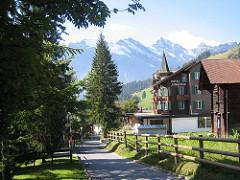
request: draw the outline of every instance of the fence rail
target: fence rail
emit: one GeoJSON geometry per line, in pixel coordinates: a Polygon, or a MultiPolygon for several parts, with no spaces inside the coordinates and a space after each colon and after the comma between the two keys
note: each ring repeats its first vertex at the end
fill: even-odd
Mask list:
{"type": "Polygon", "coordinates": [[[149,154],[149,145],[156,145],[157,149],[156,151],[160,160],[161,153],[173,156],[175,163],[178,163],[179,158],[181,158],[197,162],[218,166],[235,170],[240,171],[240,139],[224,138],[217,138],[198,136],[188,136],[170,135],[148,134],[129,134],[125,132],[116,132],[112,131],[108,133],[108,137],[110,140],[117,141],[120,143],[124,143],[126,148],[129,144],[127,136],[134,136],[134,147],[137,152],[141,150],[140,147],[140,142],[144,145],[142,149],[145,151],[145,155],[148,156],[149,154]],[[214,149],[204,148],[204,142],[207,141],[220,142],[231,143],[235,143],[238,152],[222,151],[224,150],[214,149]],[[234,157],[238,157],[238,164],[236,165],[229,164],[215,161],[209,160],[204,157],[205,153],[219,154],[222,155],[234,157]],[[179,140],[185,140],[189,141],[193,140],[198,141],[199,147],[195,146],[181,145],[179,144],[179,140]],[[179,149],[188,150],[188,151],[193,150],[199,152],[199,157],[192,156],[180,153],[179,149]],[[174,144],[161,142],[161,138],[168,138],[173,139],[174,144]],[[174,152],[163,150],[162,146],[174,148],[174,152]],[[157,142],[149,141],[149,137],[156,138],[157,142]],[[140,140],[139,137],[145,138],[144,140],[140,140]]]}
{"type": "Polygon", "coordinates": [[[44,159],[51,158],[51,164],[53,164],[53,159],[56,158],[65,157],[69,157],[71,162],[72,162],[72,153],[73,153],[71,149],[69,148],[58,148],[60,149],[56,149],[42,152],[31,152],[23,154],[18,155],[15,159],[16,162],[18,163],[22,163],[28,161],[34,161],[34,166],[35,164],[35,160],[40,159],[44,159]]]}

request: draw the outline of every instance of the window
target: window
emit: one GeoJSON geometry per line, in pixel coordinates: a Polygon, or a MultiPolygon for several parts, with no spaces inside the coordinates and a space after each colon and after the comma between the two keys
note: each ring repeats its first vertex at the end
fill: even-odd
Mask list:
{"type": "Polygon", "coordinates": [[[171,101],[168,101],[168,109],[171,110],[171,101]]]}
{"type": "Polygon", "coordinates": [[[178,86],[178,95],[184,95],[185,93],[185,87],[183,86],[178,86]]]}
{"type": "Polygon", "coordinates": [[[187,82],[187,74],[183,73],[185,74],[181,74],[181,81],[183,82],[187,82]]]}
{"type": "Polygon", "coordinates": [[[159,101],[159,109],[162,110],[163,110],[163,105],[162,101],[159,101]]]}
{"type": "Polygon", "coordinates": [[[171,96],[171,89],[172,88],[168,87],[168,95],[171,96]]]}
{"type": "Polygon", "coordinates": [[[200,72],[194,72],[194,76],[193,80],[199,80],[200,78],[200,72]]]}
{"type": "Polygon", "coordinates": [[[178,101],[178,109],[181,110],[185,110],[185,101],[178,101]]]}
{"type": "Polygon", "coordinates": [[[205,119],[203,117],[199,117],[198,120],[198,128],[205,128],[205,119]]]}
{"type": "Polygon", "coordinates": [[[169,89],[165,88],[163,90],[163,96],[168,96],[168,90],[169,89]]]}
{"type": "Polygon", "coordinates": [[[207,118],[206,122],[207,121],[207,122],[206,125],[207,123],[207,128],[211,128],[211,118],[207,118]]]}
{"type": "Polygon", "coordinates": [[[192,94],[199,95],[201,94],[201,90],[200,92],[199,87],[198,85],[193,85],[192,88],[192,94]]]}
{"type": "Polygon", "coordinates": [[[198,128],[211,128],[211,118],[207,117],[199,117],[198,120],[198,128]]]}
{"type": "Polygon", "coordinates": [[[164,87],[161,87],[158,92],[159,96],[168,96],[168,89],[164,87]]]}
{"type": "Polygon", "coordinates": [[[195,102],[194,100],[195,108],[195,109],[200,110],[204,109],[203,108],[203,101],[201,100],[196,100],[195,102]]]}
{"type": "Polygon", "coordinates": [[[164,110],[168,110],[168,102],[165,101],[164,104],[164,110]]]}
{"type": "Polygon", "coordinates": [[[163,123],[163,121],[161,120],[150,120],[150,124],[153,125],[162,125],[163,123]]]}

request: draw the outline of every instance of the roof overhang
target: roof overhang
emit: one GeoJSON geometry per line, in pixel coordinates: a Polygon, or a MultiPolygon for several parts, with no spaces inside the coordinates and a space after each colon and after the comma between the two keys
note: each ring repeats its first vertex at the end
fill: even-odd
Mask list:
{"type": "Polygon", "coordinates": [[[177,118],[192,117],[198,117],[203,116],[201,117],[210,116],[210,112],[209,114],[197,114],[185,115],[187,114],[179,115],[166,114],[162,114],[146,113],[127,113],[126,116],[131,117],[129,116],[133,116],[140,120],[148,119],[155,120],[162,120],[172,118],[177,118]]]}

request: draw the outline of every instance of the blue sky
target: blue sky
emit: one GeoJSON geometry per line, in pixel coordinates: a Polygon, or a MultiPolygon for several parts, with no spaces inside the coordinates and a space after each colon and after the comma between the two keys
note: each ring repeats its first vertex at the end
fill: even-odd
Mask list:
{"type": "MultiPolygon", "coordinates": [[[[214,45],[215,44],[231,41],[240,41],[240,1],[238,0],[141,0],[142,3],[146,10],[145,12],[139,11],[134,15],[132,15],[126,12],[116,14],[112,14],[112,16],[107,22],[105,28],[99,28],[92,26],[87,29],[75,29],[70,23],[66,23],[68,36],[64,36],[65,43],[81,41],[83,39],[96,39],[101,31],[103,33],[108,41],[113,42],[125,38],[131,37],[139,41],[148,46],[152,44],[161,37],[165,37],[172,41],[180,44],[188,49],[196,47],[201,42],[214,45]]],[[[110,9],[116,7],[123,10],[131,0],[103,0],[108,5],[110,9]]]]}

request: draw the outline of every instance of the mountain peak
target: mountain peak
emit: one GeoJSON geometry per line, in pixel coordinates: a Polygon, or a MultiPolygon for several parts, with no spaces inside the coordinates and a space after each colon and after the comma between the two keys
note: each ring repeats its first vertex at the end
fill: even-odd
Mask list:
{"type": "MultiPolygon", "coordinates": [[[[160,68],[161,61],[166,59],[169,66],[164,69],[175,69],[182,66],[185,63],[194,58],[199,54],[206,50],[208,50],[213,54],[226,51],[234,47],[238,43],[231,42],[216,46],[209,46],[202,43],[199,45],[203,48],[197,48],[190,51],[184,48],[178,44],[176,44],[167,39],[163,38],[159,38],[156,42],[152,47],[148,47],[136,40],[132,38],[127,38],[115,42],[109,43],[109,47],[112,55],[113,60],[115,61],[118,67],[120,77],[119,77],[121,81],[126,82],[137,80],[145,79],[152,76],[152,72],[153,73],[160,68]],[[166,58],[162,56],[164,50],[166,58]]],[[[92,60],[94,56],[95,51],[96,41],[90,39],[85,39],[77,43],[72,43],[68,46],[72,47],[85,49],[82,54],[76,55],[72,63],[73,67],[76,72],[78,77],[83,78],[87,74],[90,69],[92,60]]]]}

